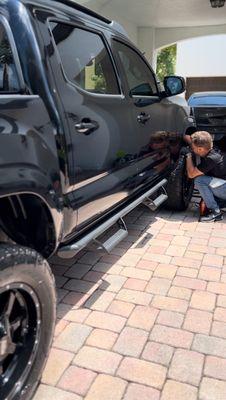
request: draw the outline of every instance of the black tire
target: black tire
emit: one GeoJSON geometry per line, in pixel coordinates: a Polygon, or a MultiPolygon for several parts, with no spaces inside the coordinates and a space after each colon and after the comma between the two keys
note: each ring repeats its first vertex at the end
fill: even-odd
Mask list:
{"type": "Polygon", "coordinates": [[[165,206],[169,209],[177,211],[181,211],[186,210],[190,202],[194,188],[194,184],[193,180],[188,178],[186,171],[186,161],[184,156],[181,156],[179,159],[176,167],[170,176],[167,184],[166,189],[168,196],[165,206]]]}
{"type": "Polygon", "coordinates": [[[36,389],[46,362],[52,341],[55,326],[56,306],[56,300],[54,279],[48,264],[36,251],[20,246],[2,243],[0,246],[0,394],[1,400],[30,400],[36,389]]]}

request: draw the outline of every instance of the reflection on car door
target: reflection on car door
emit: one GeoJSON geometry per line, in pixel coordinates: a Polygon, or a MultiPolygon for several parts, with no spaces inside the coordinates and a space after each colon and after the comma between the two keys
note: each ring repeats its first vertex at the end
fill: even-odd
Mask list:
{"type": "Polygon", "coordinates": [[[70,188],[74,193],[75,206],[78,210],[78,224],[82,224],[102,213],[107,211],[117,203],[125,199],[135,189],[136,181],[136,174],[135,161],[133,156],[134,148],[133,143],[126,139],[127,132],[132,128],[132,124],[127,103],[120,90],[112,60],[104,39],[100,34],[80,26],[59,21],[50,22],[54,50],[58,55],[58,66],[55,71],[57,89],[63,105],[68,125],[69,134],[67,146],[72,149],[72,159],[69,163],[69,170],[70,188]]]}
{"type": "Polygon", "coordinates": [[[179,147],[180,136],[176,133],[176,114],[174,119],[176,106],[167,100],[160,100],[155,77],[151,69],[147,63],[135,49],[130,46],[115,39],[114,46],[116,53],[127,83],[127,88],[136,135],[137,157],[137,184],[138,188],[145,183],[148,183],[159,178],[161,171],[161,176],[171,168],[172,160],[176,158],[179,147]]]}

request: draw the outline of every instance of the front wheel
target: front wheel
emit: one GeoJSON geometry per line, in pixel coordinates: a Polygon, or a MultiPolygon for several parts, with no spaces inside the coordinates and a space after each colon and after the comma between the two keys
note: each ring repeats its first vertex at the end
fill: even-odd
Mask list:
{"type": "Polygon", "coordinates": [[[186,172],[186,160],[184,156],[180,156],[176,167],[171,174],[168,181],[166,188],[168,198],[165,204],[167,208],[173,210],[177,211],[181,211],[186,210],[190,202],[194,188],[194,184],[193,179],[189,179],[186,172]]]}
{"type": "Polygon", "coordinates": [[[45,364],[51,344],[55,325],[55,313],[56,301],[54,280],[47,262],[36,251],[16,245],[6,244],[0,244],[0,396],[1,400],[30,400],[35,391],[45,364]]]}

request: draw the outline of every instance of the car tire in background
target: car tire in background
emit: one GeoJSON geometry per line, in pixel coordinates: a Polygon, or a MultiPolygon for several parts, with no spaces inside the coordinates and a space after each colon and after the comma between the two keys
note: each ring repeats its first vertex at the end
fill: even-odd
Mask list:
{"type": "Polygon", "coordinates": [[[54,279],[48,264],[36,251],[21,246],[2,243],[0,246],[0,384],[1,400],[30,400],[36,389],[46,362],[54,333],[55,323],[56,296],[55,292],[54,279]]]}
{"type": "Polygon", "coordinates": [[[182,211],[186,210],[190,202],[192,195],[194,187],[194,183],[193,179],[189,179],[186,172],[186,161],[185,156],[181,155],[177,163],[176,168],[172,172],[169,178],[167,183],[166,190],[168,195],[168,199],[165,203],[166,208],[176,211],[182,211]]]}

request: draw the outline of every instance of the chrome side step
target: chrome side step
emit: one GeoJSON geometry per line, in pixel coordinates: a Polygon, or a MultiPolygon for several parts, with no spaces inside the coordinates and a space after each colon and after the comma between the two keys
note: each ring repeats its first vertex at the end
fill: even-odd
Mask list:
{"type": "MultiPolygon", "coordinates": [[[[117,222],[119,223],[122,219],[122,217],[126,215],[136,207],[143,202],[148,199],[150,201],[149,197],[158,190],[166,185],[167,181],[168,180],[164,179],[150,189],[123,209],[94,229],[81,239],[76,242],[72,244],[61,247],[58,251],[58,256],[62,258],[71,258],[84,248],[91,242],[94,240],[97,242],[97,238],[109,228],[117,222]]],[[[127,236],[126,230],[123,226],[122,230],[126,232],[121,232],[121,229],[109,239],[104,243],[102,244],[103,248],[109,251],[114,247],[111,246],[118,244],[120,240],[127,236]]]]}
{"type": "Polygon", "coordinates": [[[97,250],[104,250],[109,253],[113,248],[117,246],[117,244],[121,242],[122,240],[128,236],[128,231],[126,227],[126,225],[122,218],[118,221],[119,228],[111,237],[104,242],[102,244],[99,240],[95,239],[95,243],[97,243],[97,250]]]}
{"type": "Polygon", "coordinates": [[[155,211],[160,205],[168,199],[168,195],[164,193],[162,193],[154,200],[153,200],[149,198],[145,199],[143,203],[145,205],[149,208],[152,210],[150,211],[155,211]]]}

